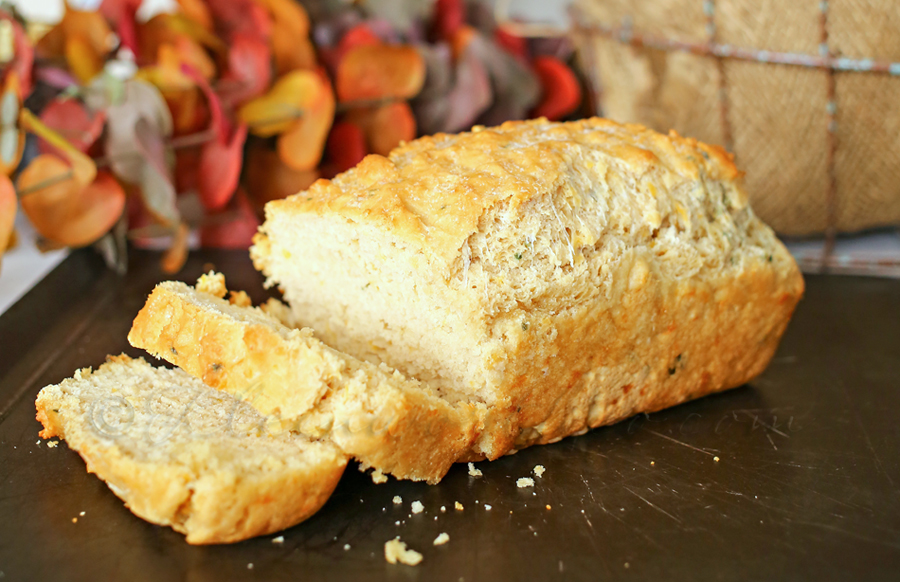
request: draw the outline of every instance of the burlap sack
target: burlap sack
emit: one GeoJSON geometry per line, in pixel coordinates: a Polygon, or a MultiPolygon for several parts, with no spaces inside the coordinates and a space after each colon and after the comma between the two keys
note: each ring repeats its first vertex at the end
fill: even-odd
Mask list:
{"type": "Polygon", "coordinates": [[[900,75],[900,64],[890,72],[836,70],[832,64],[797,65],[763,62],[784,53],[808,60],[823,56],[850,58],[844,64],[881,67],[900,62],[900,0],[599,0],[576,0],[574,29],[592,77],[602,113],[612,119],[643,123],[663,132],[673,128],[685,135],[726,146],[735,155],[757,214],[784,235],[807,235],[825,232],[851,232],[900,223],[900,75]],[[723,47],[749,49],[742,58],[722,54],[723,47]]]}

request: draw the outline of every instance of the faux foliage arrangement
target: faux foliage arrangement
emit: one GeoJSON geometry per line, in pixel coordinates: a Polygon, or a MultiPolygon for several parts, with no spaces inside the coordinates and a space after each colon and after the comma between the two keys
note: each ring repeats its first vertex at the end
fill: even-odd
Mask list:
{"type": "Polygon", "coordinates": [[[248,247],[265,202],[290,195],[356,165],[368,153],[386,154],[395,146],[420,134],[461,131],[476,123],[489,125],[530,116],[566,117],[581,104],[581,85],[566,62],[572,53],[564,39],[521,39],[499,26],[483,3],[443,0],[432,3],[376,0],[362,2],[271,0],[177,0],[178,11],[138,19],[141,0],[104,0],[95,12],[66,7],[63,19],[49,30],[24,21],[13,9],[0,8],[0,251],[14,244],[13,221],[17,208],[26,214],[48,248],[95,245],[114,269],[125,270],[126,242],[167,247],[161,266],[168,274],[179,270],[186,259],[192,230],[203,246],[248,247]]]}

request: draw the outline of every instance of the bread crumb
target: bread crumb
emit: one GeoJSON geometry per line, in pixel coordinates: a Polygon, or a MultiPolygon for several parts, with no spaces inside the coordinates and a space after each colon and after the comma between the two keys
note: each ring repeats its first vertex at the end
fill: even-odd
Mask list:
{"type": "Polygon", "coordinates": [[[547,504],[546,507],[547,510],[551,510],[551,505],[547,504]]]}
{"type": "Polygon", "coordinates": [[[47,446],[49,448],[56,448],[57,444],[58,446],[58,441],[48,441],[47,446]]]}
{"type": "Polygon", "coordinates": [[[399,526],[400,525],[400,521],[398,520],[396,521],[395,522],[395,526],[399,526]]]}
{"type": "Polygon", "coordinates": [[[421,502],[417,500],[412,502],[411,507],[412,514],[418,514],[423,512],[424,510],[424,506],[421,502]]]}
{"type": "Polygon", "coordinates": [[[82,511],[78,514],[81,516],[85,516],[86,511],[85,513],[85,511],[82,511]]]}
{"type": "Polygon", "coordinates": [[[447,512],[446,511],[446,507],[445,506],[441,506],[440,508],[440,512],[443,513],[447,512]]]}
{"type": "Polygon", "coordinates": [[[463,506],[460,502],[456,501],[454,505],[455,509],[459,511],[461,511],[465,508],[463,506]]]}
{"type": "Polygon", "coordinates": [[[274,538],[270,541],[275,544],[283,544],[284,542],[284,538],[283,536],[279,536],[274,538]]]}
{"type": "Polygon", "coordinates": [[[397,537],[385,543],[384,550],[385,558],[388,563],[394,564],[399,563],[412,566],[419,564],[423,558],[422,554],[412,549],[408,549],[406,544],[397,537]]]}
{"type": "Polygon", "coordinates": [[[468,466],[468,474],[473,477],[479,477],[483,476],[483,472],[475,467],[473,463],[469,461],[468,466]]]}
{"type": "Polygon", "coordinates": [[[197,291],[213,295],[220,298],[224,298],[227,291],[224,274],[211,271],[207,274],[204,274],[199,278],[195,287],[197,291]]]}
{"type": "Polygon", "coordinates": [[[403,501],[401,496],[397,495],[393,497],[393,503],[399,505],[400,503],[401,505],[403,501]]]}
{"type": "Polygon", "coordinates": [[[448,533],[442,532],[434,539],[433,544],[435,546],[446,544],[450,539],[448,533]]]}
{"type": "Polygon", "coordinates": [[[488,504],[485,504],[484,506],[485,510],[491,510],[492,508],[492,506],[488,504]]]}
{"type": "Polygon", "coordinates": [[[630,566],[631,565],[627,562],[624,563],[624,568],[628,569],[630,566]]]}
{"type": "Polygon", "coordinates": [[[718,456],[716,456],[713,458],[714,462],[719,462],[720,460],[718,456]]]}
{"type": "Polygon", "coordinates": [[[77,517],[73,517],[72,519],[72,523],[77,523],[78,519],[77,517]]]}
{"type": "Polygon", "coordinates": [[[541,478],[544,473],[546,469],[543,465],[538,464],[533,468],[533,472],[535,476],[541,478]]]}
{"type": "Polygon", "coordinates": [[[343,547],[344,551],[348,551],[351,549],[351,545],[349,543],[344,545],[343,547]]]}
{"type": "Polygon", "coordinates": [[[36,445],[39,446],[40,446],[42,441],[40,439],[36,441],[36,445]]]}
{"type": "Polygon", "coordinates": [[[651,461],[651,466],[654,466],[655,465],[655,461],[651,461]]]}
{"type": "Polygon", "coordinates": [[[387,476],[379,469],[377,469],[372,472],[371,476],[373,483],[377,484],[381,484],[387,482],[388,480],[387,476]]]}
{"type": "Polygon", "coordinates": [[[517,479],[516,484],[518,488],[525,488],[534,486],[534,480],[531,478],[525,477],[517,479]]]}
{"type": "Polygon", "coordinates": [[[253,563],[249,563],[248,562],[247,567],[248,570],[252,570],[254,566],[253,567],[253,563]]]}

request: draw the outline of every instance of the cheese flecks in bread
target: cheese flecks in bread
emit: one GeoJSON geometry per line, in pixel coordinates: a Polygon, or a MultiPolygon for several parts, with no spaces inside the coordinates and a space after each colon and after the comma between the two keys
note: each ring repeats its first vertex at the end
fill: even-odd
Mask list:
{"type": "Polygon", "coordinates": [[[325,503],[343,473],[348,458],[334,445],[287,434],[269,435],[265,418],[250,406],[212,388],[180,370],[156,368],[123,355],[111,358],[96,370],[77,370],[74,377],[42,389],[36,400],[37,418],[43,425],[42,438],[60,437],[84,458],[89,472],[96,473],[133,513],[153,523],[169,526],[185,535],[191,544],[228,543],[285,529],[309,517],[325,503]]]}
{"type": "Polygon", "coordinates": [[[804,287],[797,265],[771,230],[756,218],[740,185],[740,174],[722,148],[597,118],[569,123],[515,122],[468,133],[421,138],[395,149],[389,157],[373,156],[333,180],[320,180],[304,193],[267,204],[265,221],[250,252],[256,266],[283,292],[299,324],[311,327],[325,343],[362,359],[384,363],[433,387],[449,400],[483,404],[488,408],[483,431],[463,460],[493,458],[533,444],[546,443],[633,415],[665,408],[708,393],[741,385],[758,375],[770,360],[804,287]]]}
{"type": "Polygon", "coordinates": [[[455,405],[442,398],[436,391],[385,366],[379,366],[336,351],[316,339],[310,329],[292,329],[285,326],[277,302],[271,301],[261,309],[226,302],[224,276],[213,274],[202,276],[197,290],[177,281],[158,284],[133,322],[128,342],[176,365],[210,385],[235,396],[278,422],[272,429],[294,430],[315,438],[328,438],[367,467],[401,478],[437,482],[476,439],[480,424],[478,407],[464,402],[455,405]]]}

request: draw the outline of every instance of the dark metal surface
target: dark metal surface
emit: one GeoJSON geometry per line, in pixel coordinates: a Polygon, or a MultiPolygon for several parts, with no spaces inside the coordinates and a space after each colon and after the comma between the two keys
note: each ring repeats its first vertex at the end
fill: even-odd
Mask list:
{"type": "MultiPolygon", "coordinates": [[[[38,442],[33,400],[40,387],[67,377],[78,367],[100,364],[107,353],[137,353],[125,340],[132,319],[160,274],[153,254],[134,254],[131,273],[122,280],[107,272],[89,253],[76,253],[0,319],[0,570],[3,580],[454,580],[898,580],[900,570],[900,282],[880,279],[808,277],[808,291],[769,370],[752,385],[480,465],[484,477],[470,478],[464,466],[456,466],[439,486],[393,481],[377,486],[351,466],[329,503],[312,519],[283,533],[284,544],[273,543],[270,536],[230,546],[190,547],[177,532],[136,519],[63,443],[53,450],[38,442]],[[386,564],[382,544],[398,535],[426,557],[418,567],[386,564]],[[547,468],[529,489],[516,488],[516,478],[530,475],[536,463],[547,468]],[[446,546],[431,546],[440,531],[451,536],[446,546]],[[425,512],[410,516],[410,502],[422,501],[425,512]],[[391,503],[395,494],[403,497],[402,506],[391,503]]],[[[181,276],[190,282],[212,263],[226,273],[233,288],[260,289],[261,280],[243,253],[195,253],[181,276]]]]}

